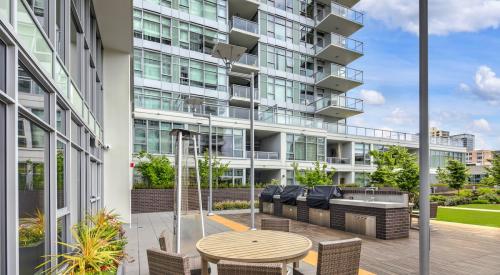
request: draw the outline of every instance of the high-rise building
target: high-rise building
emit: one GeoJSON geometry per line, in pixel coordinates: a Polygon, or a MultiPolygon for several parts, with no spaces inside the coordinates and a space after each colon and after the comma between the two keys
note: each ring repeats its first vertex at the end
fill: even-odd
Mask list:
{"type": "Polygon", "coordinates": [[[433,127],[430,129],[430,133],[432,137],[448,137],[450,136],[450,132],[448,131],[441,130],[435,127],[433,127]]]}
{"type": "Polygon", "coordinates": [[[451,139],[455,140],[454,141],[454,142],[459,143],[469,151],[471,151],[475,150],[475,136],[472,134],[460,134],[456,135],[451,136],[451,139]]]}
{"type": "Polygon", "coordinates": [[[497,153],[496,151],[488,150],[474,150],[472,151],[468,151],[466,154],[466,164],[468,165],[481,166],[490,166],[492,165],[492,161],[495,157],[497,153]]]}
{"type": "Polygon", "coordinates": [[[116,209],[126,220],[130,220],[128,205],[129,196],[130,134],[130,112],[132,40],[132,2],[117,0],[96,1],[86,0],[0,0],[0,274],[38,274],[37,266],[47,260],[41,256],[59,254],[67,249],[56,241],[71,241],[70,227],[82,219],[86,213],[93,213],[103,206],[116,209]],[[105,142],[117,147],[103,152],[105,142]]]}
{"type": "MultiPolygon", "coordinates": [[[[363,72],[354,62],[365,54],[364,43],[355,39],[355,33],[363,27],[364,14],[356,10],[357,0],[319,1],[301,0],[235,0],[227,1],[203,0],[188,1],[144,0],[134,2],[134,100],[133,151],[173,155],[173,140],[169,133],[172,128],[186,128],[201,132],[199,144],[202,152],[208,149],[208,119],[202,116],[211,115],[213,127],[213,151],[221,161],[230,163],[230,170],[221,178],[224,182],[235,186],[247,184],[250,170],[250,108],[251,87],[247,77],[253,72],[255,87],[255,163],[257,183],[267,183],[274,179],[284,184],[295,183],[292,165],[296,161],[301,169],[311,167],[315,161],[327,162],[330,170],[335,168],[334,183],[366,185],[368,174],[376,169],[369,150],[383,150],[392,145],[401,145],[413,152],[418,151],[418,136],[414,134],[351,126],[348,118],[364,113],[363,100],[349,96],[350,90],[363,84],[363,72]],[[222,61],[212,56],[213,48],[219,42],[245,47],[247,52],[228,71],[222,61]],[[186,103],[186,98],[197,98],[205,103],[201,106],[193,106],[186,103]]],[[[448,137],[432,137],[431,167],[443,167],[450,156],[465,161],[465,148],[448,137]]]]}

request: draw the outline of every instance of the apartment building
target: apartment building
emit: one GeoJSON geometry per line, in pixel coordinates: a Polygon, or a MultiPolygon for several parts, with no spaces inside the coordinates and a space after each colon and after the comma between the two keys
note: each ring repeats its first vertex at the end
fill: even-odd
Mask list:
{"type": "Polygon", "coordinates": [[[498,151],[486,150],[475,150],[471,151],[466,152],[466,165],[483,166],[491,166],[492,164],[491,162],[498,153],[498,151]]]}
{"type": "MultiPolygon", "coordinates": [[[[235,186],[248,183],[250,162],[250,119],[251,75],[255,84],[255,169],[257,183],[267,183],[274,179],[284,184],[295,183],[292,165],[296,161],[301,169],[311,167],[315,161],[327,162],[330,170],[335,169],[334,183],[357,184],[363,187],[367,182],[369,173],[376,169],[369,154],[370,150],[384,150],[392,145],[401,145],[413,152],[418,152],[418,135],[414,134],[351,126],[348,118],[364,113],[363,100],[349,96],[350,90],[364,84],[363,68],[357,68],[355,61],[365,54],[364,43],[355,39],[356,32],[364,26],[364,14],[356,10],[357,0],[230,0],[193,0],[189,1],[151,0],[134,0],[134,70],[133,153],[145,151],[152,153],[172,155],[174,143],[169,133],[174,128],[192,129],[200,133],[199,143],[201,152],[208,149],[208,116],[212,116],[213,150],[219,159],[230,164],[230,169],[222,179],[235,186]],[[212,56],[212,52],[218,41],[247,48],[245,53],[228,71],[222,61],[212,56]],[[187,103],[187,98],[200,98],[204,103],[195,107],[187,103]]],[[[443,167],[450,157],[465,161],[465,149],[459,141],[448,137],[432,137],[431,168],[443,167]]]]}
{"type": "Polygon", "coordinates": [[[104,205],[116,209],[126,220],[130,220],[128,205],[129,196],[130,130],[130,111],[132,40],[132,3],[119,0],[94,1],[90,0],[1,0],[0,6],[0,274],[39,274],[35,267],[45,261],[43,255],[60,253],[66,249],[56,241],[71,241],[70,227],[82,219],[86,213],[94,213],[104,205]],[[115,144],[117,148],[104,151],[104,141],[115,144]],[[105,125],[112,125],[113,130],[109,132],[105,125]]]}
{"type": "Polygon", "coordinates": [[[431,136],[434,137],[450,137],[450,132],[439,129],[435,127],[431,127],[430,132],[431,136]]]}

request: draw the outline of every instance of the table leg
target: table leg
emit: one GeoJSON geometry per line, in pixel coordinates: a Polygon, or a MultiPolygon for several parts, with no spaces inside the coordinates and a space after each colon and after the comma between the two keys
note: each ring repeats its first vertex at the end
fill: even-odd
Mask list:
{"type": "Polygon", "coordinates": [[[286,261],[282,263],[282,270],[281,274],[283,275],[287,275],[288,271],[287,267],[287,263],[286,261]]]}
{"type": "Polygon", "coordinates": [[[201,266],[202,270],[202,275],[209,275],[208,270],[208,262],[206,258],[202,256],[201,259],[202,263],[201,261],[202,268],[201,266]]]}

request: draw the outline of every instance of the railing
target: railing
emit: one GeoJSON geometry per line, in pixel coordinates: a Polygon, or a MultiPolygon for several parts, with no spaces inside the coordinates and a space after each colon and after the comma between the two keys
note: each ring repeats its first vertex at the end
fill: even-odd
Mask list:
{"type": "Polygon", "coordinates": [[[325,71],[316,73],[316,82],[320,81],[329,76],[333,76],[350,80],[358,82],[363,82],[363,71],[358,70],[332,63],[330,66],[325,67],[325,71]]]}
{"type": "Polygon", "coordinates": [[[282,114],[271,113],[265,112],[260,112],[258,120],[263,122],[277,124],[282,124],[296,126],[312,128],[323,128],[323,122],[321,119],[304,117],[298,116],[293,116],[282,114]]]}
{"type": "Polygon", "coordinates": [[[258,66],[257,61],[258,63],[258,57],[255,55],[250,54],[246,53],[244,53],[240,58],[237,63],[245,64],[246,65],[257,67],[258,66]]]}
{"type": "Polygon", "coordinates": [[[332,164],[351,164],[350,159],[351,158],[334,157],[327,157],[326,159],[327,163],[332,164]]]}
{"type": "Polygon", "coordinates": [[[333,14],[337,16],[342,17],[348,20],[355,22],[359,24],[363,24],[363,17],[364,17],[363,13],[359,12],[338,4],[332,1],[331,4],[324,9],[323,10],[319,10],[316,19],[318,23],[330,14],[333,14]]]}
{"type": "Polygon", "coordinates": [[[334,45],[340,47],[363,54],[364,50],[363,46],[363,42],[358,41],[335,33],[331,33],[329,34],[328,34],[321,40],[316,43],[317,52],[325,47],[329,45],[334,45]]]}
{"type": "Polygon", "coordinates": [[[396,140],[414,142],[418,141],[418,136],[414,134],[393,131],[380,129],[368,128],[364,127],[352,126],[347,125],[338,123],[325,123],[327,131],[331,133],[338,134],[342,134],[360,136],[380,138],[396,140]]]}
{"type": "MultiPolygon", "coordinates": [[[[255,159],[275,160],[279,160],[280,159],[280,155],[279,152],[270,152],[258,151],[254,151],[254,155],[255,159]]],[[[246,153],[246,157],[249,158],[251,157],[251,151],[247,151],[246,153]]]]}
{"type": "Polygon", "coordinates": [[[343,96],[336,95],[332,95],[332,97],[327,98],[323,98],[309,104],[315,106],[316,110],[317,111],[322,109],[328,107],[332,106],[345,108],[359,111],[363,112],[363,100],[360,99],[343,96]]]}
{"type": "MultiPolygon", "coordinates": [[[[251,97],[251,87],[237,85],[235,84],[232,85],[231,94],[232,96],[250,99],[251,97]]],[[[254,88],[254,99],[257,100],[259,99],[259,92],[257,88],[254,88]]]]}
{"type": "Polygon", "coordinates": [[[233,16],[231,21],[230,22],[230,27],[233,28],[241,29],[242,30],[253,33],[258,34],[258,24],[255,22],[251,21],[235,16],[233,16]]]}

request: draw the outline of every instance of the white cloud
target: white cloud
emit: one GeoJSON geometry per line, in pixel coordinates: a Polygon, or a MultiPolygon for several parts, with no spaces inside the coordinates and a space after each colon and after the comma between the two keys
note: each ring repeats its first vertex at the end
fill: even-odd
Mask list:
{"type": "Polygon", "coordinates": [[[472,129],[476,131],[483,132],[487,132],[491,131],[491,128],[489,123],[486,119],[482,118],[480,119],[474,120],[472,123],[472,129]]]}
{"type": "Polygon", "coordinates": [[[469,92],[471,91],[471,87],[468,85],[464,83],[460,83],[459,86],[459,90],[465,92],[469,92]]]}
{"type": "Polygon", "coordinates": [[[379,92],[374,90],[366,90],[364,89],[360,91],[360,98],[364,100],[365,103],[375,105],[381,105],[385,103],[385,98],[382,93],[379,92]]]}
{"type": "Polygon", "coordinates": [[[391,123],[395,125],[403,125],[408,126],[408,124],[412,124],[413,120],[413,118],[405,111],[398,107],[393,110],[389,116],[385,118],[386,122],[391,123]]]}
{"type": "Polygon", "coordinates": [[[500,100],[500,78],[496,76],[496,73],[492,69],[487,66],[482,66],[478,68],[475,77],[475,83],[478,89],[474,89],[474,92],[481,97],[486,99],[491,103],[498,103],[500,100]]]}
{"type": "MultiPolygon", "coordinates": [[[[444,35],[456,32],[473,32],[484,29],[491,28],[498,28],[500,25],[500,1],[494,0],[429,0],[429,34],[444,35]]],[[[402,0],[362,0],[357,7],[366,12],[368,16],[383,22],[389,27],[394,28],[398,28],[411,33],[418,34],[418,16],[419,14],[418,1],[402,0]]]]}

